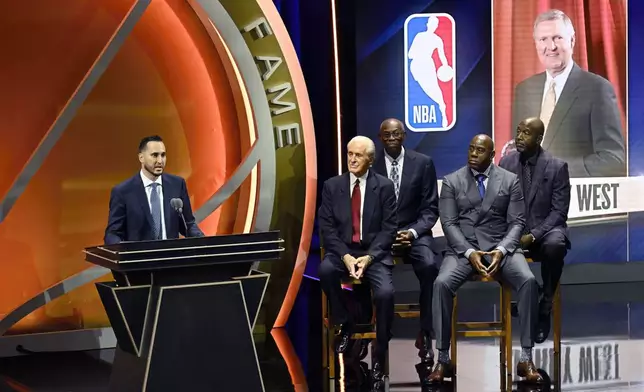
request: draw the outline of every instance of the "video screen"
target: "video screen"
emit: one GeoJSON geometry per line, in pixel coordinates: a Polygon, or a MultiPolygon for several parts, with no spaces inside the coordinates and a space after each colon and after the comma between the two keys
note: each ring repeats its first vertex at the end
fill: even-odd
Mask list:
{"type": "MultiPolygon", "coordinates": [[[[566,263],[644,261],[644,234],[638,234],[644,226],[644,178],[644,158],[630,157],[629,150],[644,138],[644,132],[635,124],[642,124],[643,111],[633,104],[641,90],[633,87],[643,78],[635,67],[629,68],[641,54],[629,53],[628,47],[637,48],[644,35],[633,32],[644,5],[638,2],[614,1],[585,2],[581,7],[570,2],[552,2],[556,9],[543,9],[537,3],[506,0],[479,1],[475,0],[426,2],[379,0],[358,5],[356,25],[357,87],[357,115],[358,133],[372,138],[380,148],[377,136],[381,121],[392,116],[404,122],[407,132],[405,147],[432,156],[439,179],[465,165],[469,140],[480,132],[494,137],[496,149],[495,163],[515,148],[514,141],[518,122],[531,117],[540,117],[546,127],[541,147],[567,163],[571,179],[571,199],[568,224],[572,247],[566,258],[566,263]]],[[[433,231],[437,237],[443,234],[438,223],[433,231]]]]}

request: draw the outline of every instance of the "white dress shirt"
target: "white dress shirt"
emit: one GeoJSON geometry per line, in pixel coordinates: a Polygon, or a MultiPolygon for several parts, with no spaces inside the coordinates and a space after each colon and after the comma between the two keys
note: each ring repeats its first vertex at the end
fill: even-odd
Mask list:
{"type": "Polygon", "coordinates": [[[141,169],[140,175],[143,182],[144,188],[146,192],[148,203],[151,212],[151,194],[152,190],[151,183],[158,183],[157,190],[159,195],[159,199],[161,203],[161,223],[162,239],[167,239],[165,223],[164,214],[164,200],[163,195],[162,176],[159,176],[154,182],[145,176],[141,169]]]}
{"type": "Polygon", "coordinates": [[[361,196],[360,213],[360,240],[364,239],[363,238],[363,231],[362,220],[364,205],[366,185],[367,177],[368,179],[369,169],[367,172],[360,177],[356,177],[353,173],[349,173],[350,181],[350,196],[352,197],[355,184],[356,180],[360,180],[359,187],[361,196]]]}
{"type": "Polygon", "coordinates": [[[545,100],[547,92],[553,79],[555,83],[555,92],[556,102],[558,102],[561,95],[562,91],[569,76],[574,65],[574,61],[570,60],[565,69],[558,75],[553,78],[550,73],[546,71],[546,79],[543,92],[542,99],[542,105],[545,100]]]}

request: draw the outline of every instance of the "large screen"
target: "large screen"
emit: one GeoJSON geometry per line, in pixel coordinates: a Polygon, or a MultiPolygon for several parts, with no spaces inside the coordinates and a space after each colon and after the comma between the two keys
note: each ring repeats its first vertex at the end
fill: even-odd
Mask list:
{"type": "MultiPolygon", "coordinates": [[[[493,137],[496,147],[496,162],[515,147],[513,140],[518,122],[529,117],[541,117],[547,125],[542,147],[568,163],[571,179],[571,202],[568,221],[572,248],[566,259],[566,263],[644,261],[644,177],[644,158],[637,156],[637,146],[644,140],[641,83],[644,73],[637,68],[640,44],[644,39],[642,28],[644,4],[625,0],[584,2],[581,6],[574,1],[522,2],[508,0],[416,1],[379,0],[358,3],[356,12],[357,104],[358,133],[376,139],[381,121],[390,117],[401,119],[407,128],[405,147],[432,156],[439,179],[465,165],[468,142],[475,134],[484,133],[493,137]]],[[[435,235],[443,235],[439,223],[434,229],[435,235]]]]}

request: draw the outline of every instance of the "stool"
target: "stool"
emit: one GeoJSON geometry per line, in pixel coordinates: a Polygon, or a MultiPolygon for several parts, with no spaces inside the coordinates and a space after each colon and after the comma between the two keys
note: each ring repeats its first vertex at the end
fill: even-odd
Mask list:
{"type": "MultiPolygon", "coordinates": [[[[457,339],[459,336],[464,337],[500,337],[500,372],[501,390],[506,391],[512,391],[512,343],[511,320],[511,289],[508,285],[500,283],[500,320],[487,322],[457,322],[457,297],[455,294],[453,305],[451,331],[451,358],[455,376],[457,375],[457,339]]],[[[496,281],[491,277],[487,277],[476,274],[472,278],[473,281],[490,282],[496,281]]]]}

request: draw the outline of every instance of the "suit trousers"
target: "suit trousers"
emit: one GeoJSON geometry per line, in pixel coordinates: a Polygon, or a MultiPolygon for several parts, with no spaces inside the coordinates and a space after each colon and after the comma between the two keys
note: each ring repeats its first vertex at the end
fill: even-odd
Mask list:
{"type": "MultiPolygon", "coordinates": [[[[478,273],[465,256],[456,256],[452,254],[445,254],[438,276],[434,285],[433,308],[436,313],[434,320],[434,330],[436,334],[436,345],[438,350],[448,350],[450,345],[453,304],[455,293],[474,273],[478,273]]],[[[538,285],[522,253],[507,254],[502,260],[497,276],[501,281],[510,285],[518,294],[520,337],[522,347],[529,348],[534,347],[534,339],[535,329],[538,313],[538,285]]]]}
{"type": "MultiPolygon", "coordinates": [[[[392,336],[391,332],[394,314],[394,289],[392,277],[392,266],[376,261],[366,268],[363,277],[373,291],[373,298],[376,309],[376,335],[377,346],[376,351],[379,356],[384,356],[388,349],[388,343],[392,336]]],[[[337,325],[353,324],[343,296],[341,284],[342,280],[348,277],[348,271],[340,258],[334,254],[326,253],[319,267],[319,275],[322,289],[328,297],[330,304],[330,313],[333,323],[337,325]]],[[[353,257],[362,256],[357,254],[353,257]]]]}
{"type": "Polygon", "coordinates": [[[561,231],[553,230],[544,235],[540,240],[534,243],[529,247],[530,255],[534,261],[540,262],[541,266],[541,273],[543,282],[542,295],[542,300],[540,301],[539,312],[544,315],[549,315],[551,311],[555,292],[559,283],[562,274],[564,263],[564,259],[567,253],[567,241],[565,236],[561,231]]]}

